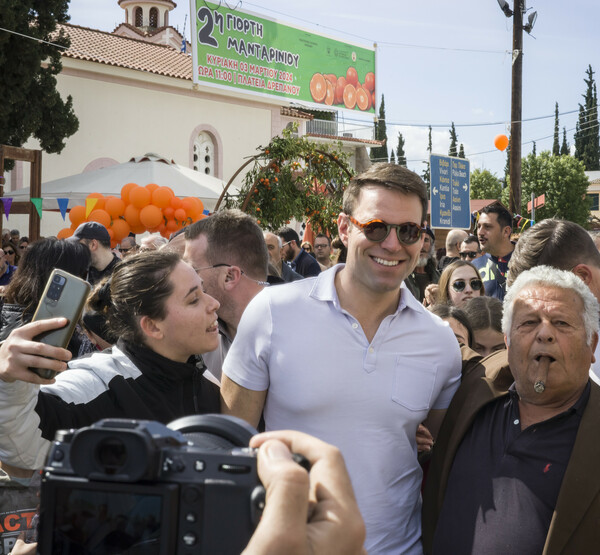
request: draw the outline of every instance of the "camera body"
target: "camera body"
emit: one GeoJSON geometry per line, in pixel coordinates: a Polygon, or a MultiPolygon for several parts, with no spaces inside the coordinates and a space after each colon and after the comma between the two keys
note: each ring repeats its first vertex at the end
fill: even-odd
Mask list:
{"type": "Polygon", "coordinates": [[[57,432],[44,471],[41,495],[39,543],[41,554],[76,552],[83,553],[186,554],[210,553],[239,554],[245,548],[260,518],[264,504],[264,489],[258,480],[255,451],[235,445],[245,445],[255,430],[237,418],[220,415],[204,415],[183,418],[167,426],[153,421],[106,419],[86,428],[57,432]]]}

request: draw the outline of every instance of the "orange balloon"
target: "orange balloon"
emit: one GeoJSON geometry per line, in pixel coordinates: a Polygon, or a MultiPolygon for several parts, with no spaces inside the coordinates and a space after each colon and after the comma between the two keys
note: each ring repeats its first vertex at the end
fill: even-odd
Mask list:
{"type": "Polygon", "coordinates": [[[156,206],[151,204],[141,209],[140,214],[140,222],[148,228],[156,228],[164,221],[162,211],[156,206]]]}
{"type": "Polygon", "coordinates": [[[93,221],[97,222],[101,224],[108,229],[111,223],[111,218],[109,214],[105,210],[101,209],[94,209],[90,214],[87,221],[93,221]]]}
{"type": "Polygon", "coordinates": [[[105,206],[105,200],[104,196],[100,193],[90,193],[86,198],[86,200],[95,198],[98,199],[94,207],[94,210],[98,209],[103,210],[105,206]]]}
{"type": "Polygon", "coordinates": [[[152,194],[152,204],[160,208],[166,208],[170,206],[170,202],[174,195],[170,189],[166,187],[157,187],[152,194]]]}
{"type": "Polygon", "coordinates": [[[130,225],[124,219],[118,218],[113,220],[112,227],[113,232],[116,240],[120,241],[129,234],[130,230],[130,225]]]}
{"type": "Polygon", "coordinates": [[[69,218],[72,224],[74,224],[77,228],[77,226],[85,221],[86,217],[86,211],[84,206],[74,206],[69,212],[69,218]]]}
{"type": "Polygon", "coordinates": [[[56,237],[59,239],[65,239],[72,236],[74,232],[74,230],[70,228],[63,228],[57,233],[56,237]]]}
{"type": "Polygon", "coordinates": [[[137,227],[141,226],[139,215],[140,210],[133,205],[130,204],[125,207],[124,217],[126,221],[130,226],[133,231],[133,227],[137,227]]]}
{"type": "Polygon", "coordinates": [[[169,219],[166,223],[166,228],[169,232],[173,232],[177,230],[179,226],[178,226],[177,222],[173,219],[169,219]]]}
{"type": "Polygon", "coordinates": [[[150,204],[151,196],[151,192],[144,187],[138,187],[134,188],[129,192],[129,196],[130,204],[134,205],[136,208],[141,209],[150,204]]]}
{"type": "Polygon", "coordinates": [[[155,190],[159,188],[159,186],[158,185],[154,183],[150,183],[145,186],[146,189],[152,194],[155,190]]]}
{"type": "Polygon", "coordinates": [[[139,225],[135,226],[131,226],[131,227],[130,231],[135,234],[141,234],[145,232],[146,230],[146,228],[140,223],[139,225]]]}
{"type": "Polygon", "coordinates": [[[202,202],[199,198],[194,197],[193,200],[195,201],[197,208],[196,213],[198,214],[196,215],[201,215],[203,213],[204,207],[203,203],[202,202]]]}
{"type": "Polygon", "coordinates": [[[182,200],[182,207],[185,211],[188,216],[191,217],[194,212],[196,208],[196,205],[192,197],[187,197],[182,200]]]}
{"type": "Polygon", "coordinates": [[[167,206],[167,207],[163,209],[163,214],[167,220],[169,219],[173,219],[174,215],[174,208],[170,206],[167,206]]]}
{"type": "Polygon", "coordinates": [[[494,139],[494,144],[496,148],[502,151],[503,151],[508,147],[509,141],[508,137],[507,136],[503,134],[498,134],[494,139]]]}
{"type": "Polygon", "coordinates": [[[181,208],[182,206],[182,200],[177,197],[174,196],[171,200],[170,204],[172,208],[176,209],[174,210],[181,208]]]}
{"type": "Polygon", "coordinates": [[[111,244],[114,241],[116,241],[113,230],[110,228],[107,229],[107,230],[111,240],[111,244]]]}
{"type": "Polygon", "coordinates": [[[105,209],[113,219],[122,216],[124,213],[125,207],[125,203],[122,199],[112,196],[106,198],[105,205],[105,209]]]}
{"type": "Polygon", "coordinates": [[[134,188],[138,187],[139,186],[135,183],[129,183],[125,185],[124,185],[121,190],[121,197],[123,201],[127,204],[130,202],[129,197],[130,191],[134,188]]]}
{"type": "Polygon", "coordinates": [[[167,239],[169,239],[171,234],[171,232],[166,229],[162,230],[164,231],[160,231],[161,236],[167,239]]]}
{"type": "Polygon", "coordinates": [[[180,221],[180,222],[186,219],[187,217],[186,211],[182,208],[177,208],[174,213],[175,219],[180,221]]]}
{"type": "Polygon", "coordinates": [[[114,249],[118,246],[119,243],[120,242],[114,239],[112,240],[111,241],[111,248],[114,249]]]}

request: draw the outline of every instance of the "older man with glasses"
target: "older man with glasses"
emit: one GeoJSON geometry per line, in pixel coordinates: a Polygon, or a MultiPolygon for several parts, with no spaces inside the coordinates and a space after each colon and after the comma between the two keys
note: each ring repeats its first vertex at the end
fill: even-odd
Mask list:
{"type": "Polygon", "coordinates": [[[224,363],[222,381],[222,411],[244,418],[256,427],[264,410],[265,429],[294,429],[310,433],[339,447],[346,460],[367,530],[366,550],[371,554],[421,554],[420,505],[421,469],[417,460],[416,429],[425,420],[434,437],[460,379],[461,362],[458,344],[450,328],[426,310],[402,283],[413,270],[421,251],[428,202],[426,184],[414,173],[396,164],[377,164],[352,180],[344,194],[343,211],[338,218],[339,236],[348,249],[346,264],[332,267],[312,279],[266,289],[249,304],[242,317],[236,337],[224,363]]]}

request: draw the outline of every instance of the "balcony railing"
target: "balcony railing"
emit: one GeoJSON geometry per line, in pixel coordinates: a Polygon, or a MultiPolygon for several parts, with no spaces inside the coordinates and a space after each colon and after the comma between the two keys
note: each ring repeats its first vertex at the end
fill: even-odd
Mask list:
{"type": "Polygon", "coordinates": [[[374,126],[368,124],[353,122],[320,120],[320,118],[306,121],[306,133],[333,136],[341,139],[346,138],[374,139],[374,126]]]}

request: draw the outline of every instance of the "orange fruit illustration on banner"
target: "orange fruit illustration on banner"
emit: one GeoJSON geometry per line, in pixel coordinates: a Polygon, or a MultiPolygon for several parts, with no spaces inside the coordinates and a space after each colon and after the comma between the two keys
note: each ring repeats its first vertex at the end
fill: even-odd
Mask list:
{"type": "Polygon", "coordinates": [[[356,104],[361,111],[369,110],[370,104],[371,96],[369,92],[365,91],[361,86],[356,89],[356,104]]]}
{"type": "Polygon", "coordinates": [[[357,70],[353,67],[349,67],[347,71],[346,78],[347,82],[355,87],[355,89],[358,84],[358,77],[357,70]]]}
{"type": "Polygon", "coordinates": [[[365,79],[364,88],[368,91],[372,93],[375,89],[375,76],[373,72],[369,72],[365,75],[365,79]]]}
{"type": "Polygon", "coordinates": [[[335,86],[335,90],[334,101],[335,104],[341,104],[343,101],[343,96],[345,87],[347,83],[345,77],[339,77],[335,86]]]}
{"type": "Polygon", "coordinates": [[[344,104],[346,108],[350,109],[354,109],[356,102],[356,89],[352,84],[348,83],[344,89],[343,98],[344,104]]]}
{"type": "Polygon", "coordinates": [[[327,88],[326,81],[323,75],[319,73],[315,73],[311,79],[310,84],[310,92],[312,97],[315,102],[322,103],[325,99],[327,92],[327,88]]]}
{"type": "Polygon", "coordinates": [[[333,85],[328,79],[327,84],[327,91],[325,99],[325,104],[331,106],[334,102],[335,94],[335,90],[333,85]]]}
{"type": "Polygon", "coordinates": [[[334,74],[325,74],[325,76],[326,80],[330,82],[331,84],[335,86],[337,83],[337,76],[334,74]]]}

